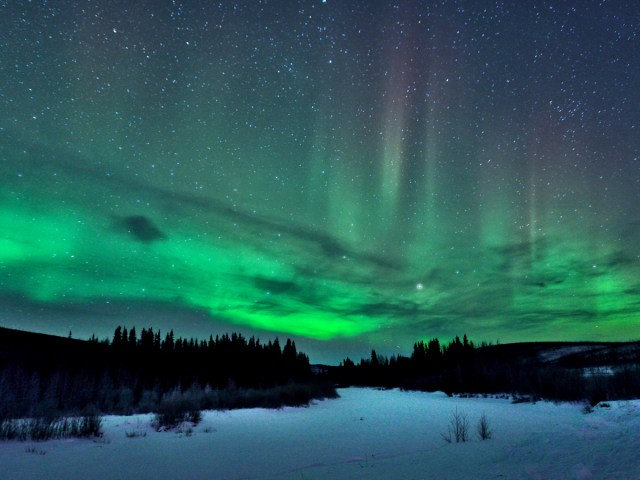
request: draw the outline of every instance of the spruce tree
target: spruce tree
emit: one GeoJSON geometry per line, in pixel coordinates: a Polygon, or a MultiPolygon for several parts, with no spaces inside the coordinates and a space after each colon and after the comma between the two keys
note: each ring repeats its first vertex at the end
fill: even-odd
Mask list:
{"type": "Polygon", "coordinates": [[[117,348],[121,346],[122,340],[122,330],[121,326],[117,326],[117,327],[114,332],[112,343],[112,346],[117,348]]]}

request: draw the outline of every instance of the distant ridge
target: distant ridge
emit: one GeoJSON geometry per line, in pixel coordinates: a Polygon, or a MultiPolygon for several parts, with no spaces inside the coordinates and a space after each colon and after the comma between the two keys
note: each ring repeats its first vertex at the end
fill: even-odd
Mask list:
{"type": "Polygon", "coordinates": [[[580,368],[586,368],[608,366],[619,366],[635,364],[640,361],[640,341],[620,342],[594,342],[590,341],[570,342],[564,341],[548,342],[527,342],[493,345],[479,348],[480,351],[485,351],[490,354],[513,359],[537,362],[541,365],[580,368]]]}

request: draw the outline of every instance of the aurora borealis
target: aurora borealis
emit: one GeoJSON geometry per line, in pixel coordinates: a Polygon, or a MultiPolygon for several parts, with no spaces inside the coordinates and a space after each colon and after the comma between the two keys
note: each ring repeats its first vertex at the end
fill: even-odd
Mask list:
{"type": "Polygon", "coordinates": [[[225,331],[246,329],[310,340],[322,360],[346,345],[374,346],[385,353],[407,352],[414,340],[466,333],[476,340],[630,340],[640,338],[640,20],[631,2],[403,1],[95,1],[88,2],[6,1],[0,3],[0,289],[2,326],[84,335],[110,333],[121,320],[116,313],[129,310],[140,316],[139,326],[152,325],[159,311],[171,312],[162,328],[189,328],[208,336],[214,324],[225,331]]]}

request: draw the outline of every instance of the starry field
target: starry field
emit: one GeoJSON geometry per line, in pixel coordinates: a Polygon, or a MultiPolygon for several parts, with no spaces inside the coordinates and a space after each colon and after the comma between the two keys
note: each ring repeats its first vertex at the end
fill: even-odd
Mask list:
{"type": "Polygon", "coordinates": [[[466,334],[477,340],[632,340],[640,337],[640,16],[633,2],[402,1],[294,0],[242,2],[138,1],[97,1],[88,2],[0,1],[0,296],[2,325],[79,336],[108,334],[127,315],[141,327],[164,319],[164,327],[208,336],[212,329],[254,331],[297,338],[314,360],[338,358],[347,346],[372,345],[386,353],[406,352],[417,338],[466,334]]]}

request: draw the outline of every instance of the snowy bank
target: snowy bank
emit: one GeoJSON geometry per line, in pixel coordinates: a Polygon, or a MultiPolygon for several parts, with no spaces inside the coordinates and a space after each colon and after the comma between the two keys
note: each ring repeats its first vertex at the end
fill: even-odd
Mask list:
{"type": "Polygon", "coordinates": [[[640,442],[640,401],[612,402],[608,408],[598,407],[586,416],[578,404],[512,404],[506,399],[450,398],[440,393],[385,391],[369,389],[345,389],[339,391],[341,398],[319,402],[307,408],[286,408],[279,410],[252,409],[204,413],[202,422],[190,432],[156,432],[150,427],[152,415],[106,416],[103,423],[104,437],[97,440],[58,440],[39,443],[0,442],[0,478],[8,480],[45,479],[195,479],[448,479],[464,478],[472,479],[629,479],[640,478],[640,458],[636,450],[640,442]],[[446,443],[443,439],[452,411],[456,408],[468,416],[472,441],[465,443],[446,443]],[[481,441],[476,437],[476,424],[484,411],[495,435],[491,440],[481,441]]]}

